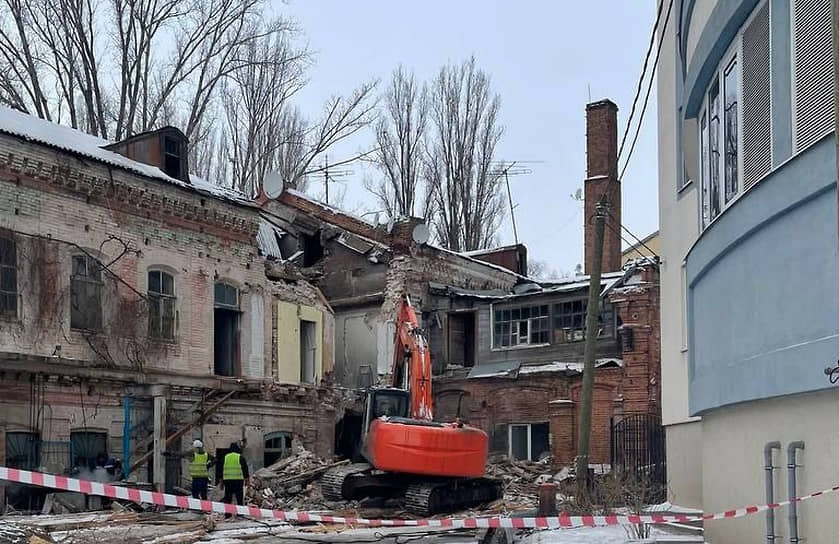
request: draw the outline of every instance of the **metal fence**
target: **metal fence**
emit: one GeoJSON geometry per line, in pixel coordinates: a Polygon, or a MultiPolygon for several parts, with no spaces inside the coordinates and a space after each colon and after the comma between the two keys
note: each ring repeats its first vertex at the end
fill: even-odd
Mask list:
{"type": "Polygon", "coordinates": [[[647,502],[660,502],[666,500],[667,484],[664,428],[659,416],[652,414],[637,414],[625,416],[617,420],[613,417],[611,425],[611,455],[612,469],[626,479],[628,485],[635,487],[638,492],[642,492],[647,502]]]}

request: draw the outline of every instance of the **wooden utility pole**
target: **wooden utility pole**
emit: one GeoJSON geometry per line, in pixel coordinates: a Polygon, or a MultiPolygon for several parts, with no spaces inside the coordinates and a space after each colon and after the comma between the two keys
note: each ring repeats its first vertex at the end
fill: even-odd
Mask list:
{"type": "Polygon", "coordinates": [[[597,205],[594,218],[595,224],[593,256],[590,271],[590,280],[586,316],[584,363],[579,421],[576,466],[576,474],[578,489],[577,496],[581,498],[587,496],[589,453],[591,427],[596,347],[598,324],[598,316],[600,305],[600,292],[604,235],[606,217],[608,209],[605,193],[597,205]]]}

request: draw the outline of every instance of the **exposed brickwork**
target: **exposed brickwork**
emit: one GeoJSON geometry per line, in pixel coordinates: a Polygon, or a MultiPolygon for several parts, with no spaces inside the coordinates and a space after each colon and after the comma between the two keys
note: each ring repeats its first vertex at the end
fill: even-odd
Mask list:
{"type": "Polygon", "coordinates": [[[597,204],[605,193],[610,214],[604,232],[603,255],[603,272],[617,271],[621,269],[621,186],[617,170],[617,106],[611,101],[606,100],[586,105],[586,127],[587,175],[584,185],[584,221],[585,273],[589,275],[594,251],[594,220],[597,204]]]}
{"type": "MultiPolygon", "coordinates": [[[[480,378],[466,379],[462,373],[456,376],[441,376],[434,381],[435,418],[442,421],[451,420],[458,415],[458,399],[465,394],[460,403],[460,413],[472,423],[490,433],[498,426],[513,423],[550,423],[552,461],[557,465],[572,463],[576,454],[578,409],[581,395],[582,375],[574,372],[552,372],[535,374],[520,374],[515,378],[480,378]]],[[[656,266],[648,265],[630,277],[626,286],[615,289],[609,296],[624,330],[632,329],[632,343],[623,342],[623,367],[602,367],[595,370],[590,459],[591,463],[609,463],[611,452],[611,423],[627,414],[660,414],[660,360],[658,272],[656,266]]],[[[521,358],[527,361],[527,350],[522,350],[521,358]]],[[[582,359],[582,343],[578,358],[582,359]]]]}

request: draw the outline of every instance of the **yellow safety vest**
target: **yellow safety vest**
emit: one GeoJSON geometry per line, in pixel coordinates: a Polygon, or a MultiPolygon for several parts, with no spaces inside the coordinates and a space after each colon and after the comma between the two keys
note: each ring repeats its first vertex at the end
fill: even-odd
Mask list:
{"type": "Polygon", "coordinates": [[[225,481],[244,480],[244,475],[240,463],[241,455],[238,453],[229,453],[225,455],[223,467],[223,480],[225,481]]]}
{"type": "Polygon", "coordinates": [[[208,461],[208,452],[201,453],[195,452],[192,461],[189,466],[189,475],[193,478],[208,478],[209,475],[207,467],[208,461]]]}

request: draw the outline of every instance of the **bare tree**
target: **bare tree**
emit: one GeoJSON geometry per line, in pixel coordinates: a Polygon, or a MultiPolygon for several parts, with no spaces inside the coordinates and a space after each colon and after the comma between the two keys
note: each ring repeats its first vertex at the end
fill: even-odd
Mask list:
{"type": "Polygon", "coordinates": [[[456,251],[483,249],[493,244],[497,228],[504,215],[504,208],[500,193],[500,175],[491,166],[503,129],[499,123],[500,97],[490,91],[490,77],[477,67],[474,57],[458,65],[444,66],[433,83],[431,93],[431,113],[433,128],[431,132],[425,168],[426,181],[431,188],[435,204],[435,212],[432,218],[436,237],[443,246],[456,251]]]}
{"type": "Polygon", "coordinates": [[[379,204],[390,217],[411,216],[419,215],[427,219],[431,208],[429,194],[421,192],[429,185],[422,183],[422,165],[425,152],[425,141],[428,122],[429,104],[427,86],[417,84],[414,73],[407,73],[401,66],[393,72],[390,84],[385,94],[379,118],[375,126],[377,148],[371,160],[382,176],[377,181],[365,180],[366,187],[377,199],[379,204]]]}

